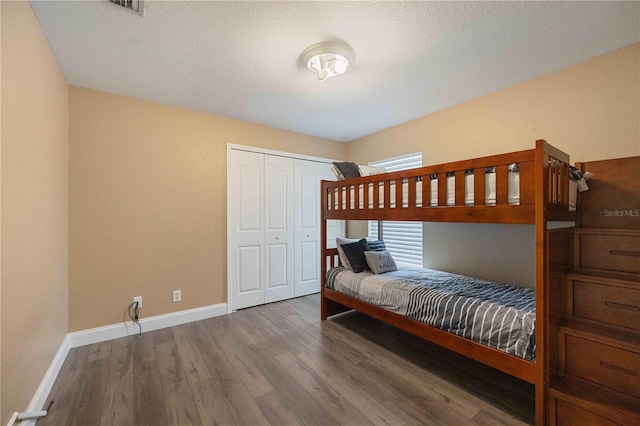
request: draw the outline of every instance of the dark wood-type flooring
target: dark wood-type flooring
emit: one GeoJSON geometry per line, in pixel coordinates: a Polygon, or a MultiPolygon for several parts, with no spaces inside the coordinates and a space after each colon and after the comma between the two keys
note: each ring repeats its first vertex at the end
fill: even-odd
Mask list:
{"type": "Polygon", "coordinates": [[[534,386],[452,353],[354,311],[320,322],[319,295],[304,297],[242,310],[232,314],[164,329],[143,333],[141,340],[134,336],[71,349],[44,407],[54,400],[46,417],[39,420],[37,425],[279,425],[364,425],[375,424],[404,425],[437,424],[460,425],[532,424],[534,420],[534,386]]]}

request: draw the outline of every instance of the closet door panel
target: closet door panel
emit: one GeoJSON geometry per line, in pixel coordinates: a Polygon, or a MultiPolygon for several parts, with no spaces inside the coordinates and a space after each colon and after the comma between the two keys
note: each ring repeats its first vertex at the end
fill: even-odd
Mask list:
{"type": "Polygon", "coordinates": [[[233,283],[232,305],[235,310],[264,303],[264,202],[264,185],[263,181],[264,169],[264,156],[260,154],[235,150],[230,152],[230,161],[232,165],[229,171],[229,179],[236,196],[231,205],[230,223],[231,241],[230,278],[233,283]]]}
{"type": "Polygon", "coordinates": [[[301,280],[302,283],[314,282],[319,279],[317,265],[318,261],[317,254],[319,252],[318,241],[307,241],[300,244],[301,253],[299,258],[301,262],[300,268],[301,280]]]}
{"type": "Polygon", "coordinates": [[[250,246],[244,246],[238,247],[237,252],[238,264],[237,273],[239,278],[238,283],[239,284],[238,295],[251,297],[251,295],[261,291],[261,269],[260,267],[262,255],[262,249],[261,245],[250,246]]]}
{"type": "Polygon", "coordinates": [[[288,262],[288,256],[289,244],[270,244],[268,248],[266,265],[269,265],[269,275],[267,278],[267,288],[271,290],[279,289],[285,287],[289,284],[288,275],[288,265],[292,262],[288,262]]]}
{"type": "Polygon", "coordinates": [[[265,225],[265,248],[266,252],[265,264],[266,272],[265,299],[267,303],[294,297],[294,206],[294,160],[290,158],[270,155],[265,155],[265,225]]]}
{"type": "MultiPolygon", "coordinates": [[[[304,170],[300,171],[300,195],[301,199],[300,210],[300,229],[304,231],[315,232],[319,232],[319,184],[318,167],[316,163],[311,162],[304,170]]],[[[303,165],[298,166],[303,168],[303,165]]]]}
{"type": "Polygon", "coordinates": [[[322,163],[295,159],[296,185],[296,232],[295,236],[296,240],[295,285],[295,295],[300,296],[320,291],[320,270],[319,266],[320,252],[319,240],[320,236],[320,217],[319,202],[321,167],[322,163]]]}
{"type": "Polygon", "coordinates": [[[284,158],[267,156],[265,159],[265,169],[266,197],[265,201],[267,214],[267,231],[272,232],[289,231],[291,215],[287,208],[293,203],[288,199],[292,194],[288,187],[292,185],[292,172],[290,166],[292,160],[284,158]]]}

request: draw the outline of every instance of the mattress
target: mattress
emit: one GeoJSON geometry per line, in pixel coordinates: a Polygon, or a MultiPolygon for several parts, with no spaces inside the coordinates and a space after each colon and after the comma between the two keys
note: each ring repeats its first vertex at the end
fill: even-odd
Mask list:
{"type": "Polygon", "coordinates": [[[514,286],[428,269],[403,267],[397,271],[375,275],[369,271],[354,273],[341,266],[327,271],[327,287],[401,315],[515,356],[528,360],[535,360],[535,293],[533,289],[514,286]]]}

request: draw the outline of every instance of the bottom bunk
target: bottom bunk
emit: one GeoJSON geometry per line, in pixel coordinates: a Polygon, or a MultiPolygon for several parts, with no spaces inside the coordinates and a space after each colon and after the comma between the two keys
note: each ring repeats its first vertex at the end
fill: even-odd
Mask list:
{"type": "MultiPolygon", "coordinates": [[[[403,268],[397,271],[376,275],[370,272],[355,273],[343,267],[335,267],[328,271],[325,285],[322,289],[322,319],[347,310],[353,309],[387,323],[533,384],[537,383],[535,356],[535,292],[530,289],[494,283],[453,274],[419,268],[403,268]]],[[[338,253],[337,249],[329,249],[327,253],[330,257],[332,266],[338,253]]]]}

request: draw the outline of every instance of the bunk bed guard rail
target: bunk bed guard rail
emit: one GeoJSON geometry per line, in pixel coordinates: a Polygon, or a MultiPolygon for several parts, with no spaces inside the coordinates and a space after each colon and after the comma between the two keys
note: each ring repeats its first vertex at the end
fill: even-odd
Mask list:
{"type": "Polygon", "coordinates": [[[434,221],[488,223],[535,223],[535,206],[537,196],[539,203],[544,203],[546,213],[550,215],[549,220],[571,220],[572,216],[569,212],[569,156],[542,140],[538,140],[534,149],[461,161],[333,182],[322,181],[322,206],[324,219],[434,221]],[[540,161],[543,167],[536,167],[536,161],[540,161]],[[537,189],[536,182],[541,182],[537,189]]]}

